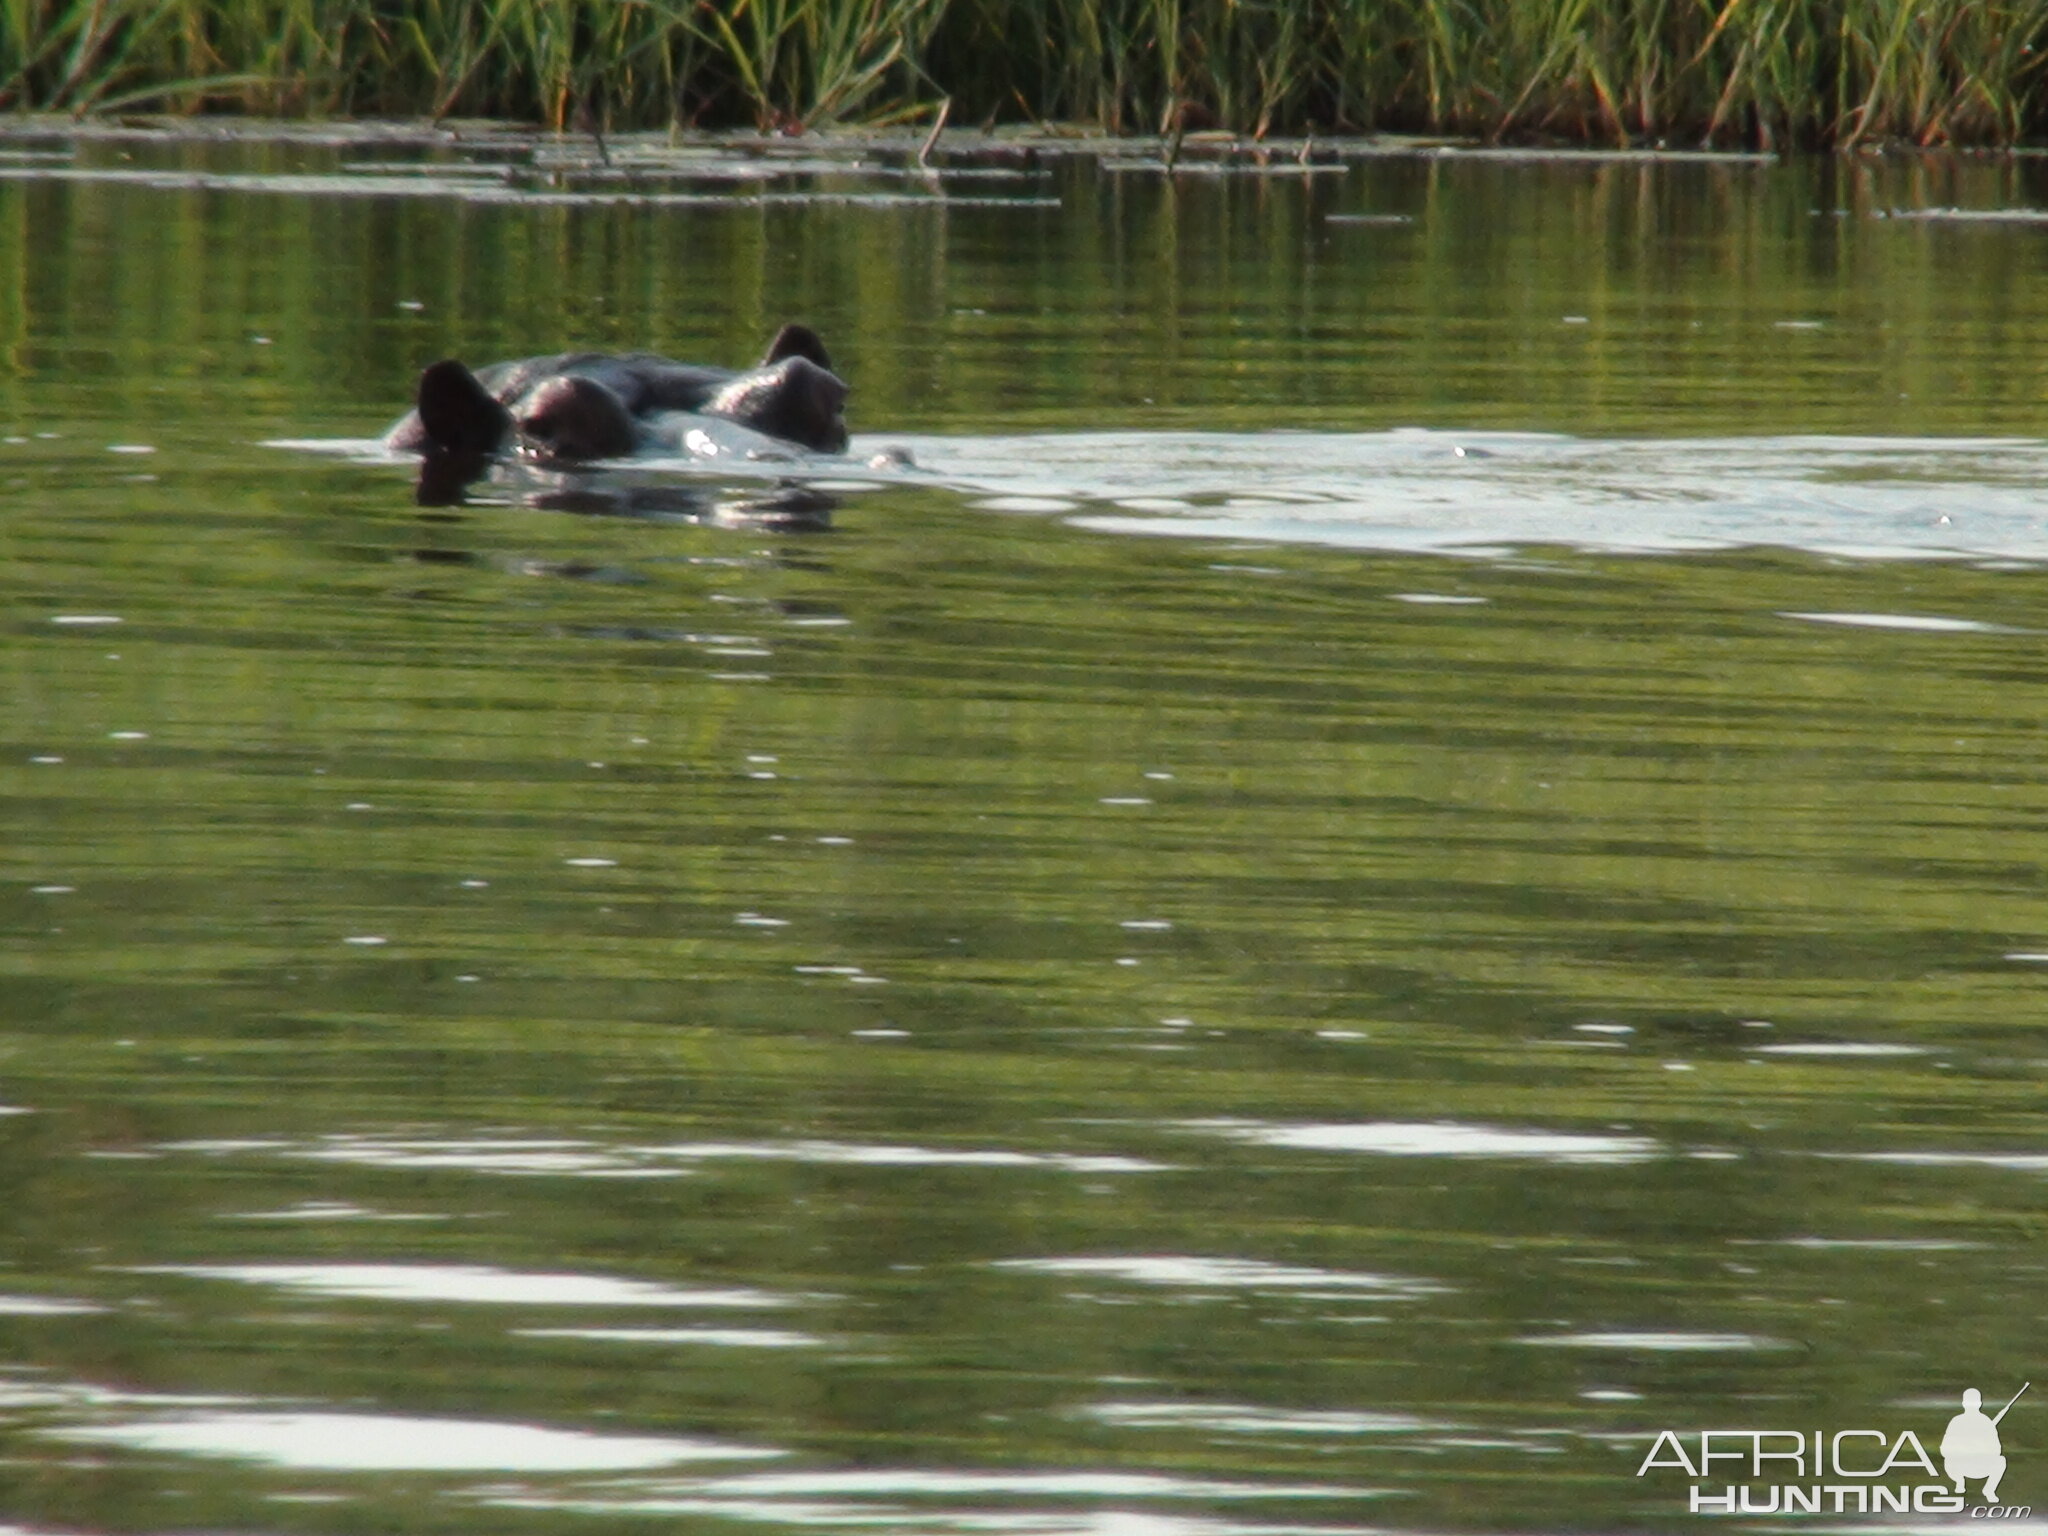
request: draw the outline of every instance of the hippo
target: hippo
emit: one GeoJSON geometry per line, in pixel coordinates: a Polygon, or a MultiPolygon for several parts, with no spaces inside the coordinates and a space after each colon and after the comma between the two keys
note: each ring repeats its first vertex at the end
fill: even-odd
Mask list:
{"type": "Polygon", "coordinates": [[[824,453],[842,453],[849,442],[842,412],[848,388],[835,372],[820,337],[804,324],[784,325],[758,367],[736,370],[680,363],[651,354],[568,353],[494,364],[475,372],[452,358],[433,363],[420,376],[416,406],[384,436],[385,448],[435,461],[478,465],[508,450],[552,464],[571,464],[672,447],[679,418],[690,415],[724,420],[786,443],[824,453]]]}

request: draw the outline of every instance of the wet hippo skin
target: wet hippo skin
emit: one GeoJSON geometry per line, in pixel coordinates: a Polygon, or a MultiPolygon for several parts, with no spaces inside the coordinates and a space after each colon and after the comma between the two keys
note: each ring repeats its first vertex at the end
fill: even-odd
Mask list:
{"type": "Polygon", "coordinates": [[[416,406],[384,436],[387,449],[433,457],[480,460],[511,450],[554,463],[626,456],[648,445],[653,419],[681,412],[717,417],[807,449],[837,454],[848,445],[842,409],[849,389],[834,371],[821,339],[806,326],[791,323],[778,332],[760,366],[740,371],[688,364],[649,354],[567,353],[495,364],[474,372],[453,358],[434,363],[421,373],[416,406]]]}

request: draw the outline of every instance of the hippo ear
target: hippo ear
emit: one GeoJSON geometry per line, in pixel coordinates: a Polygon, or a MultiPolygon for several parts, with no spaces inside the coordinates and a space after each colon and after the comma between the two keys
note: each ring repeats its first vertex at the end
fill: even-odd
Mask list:
{"type": "Polygon", "coordinates": [[[718,392],[704,407],[705,413],[730,419],[752,429],[820,452],[843,452],[848,440],[842,410],[849,389],[841,378],[802,356],[794,356],[738,377],[718,392]]]}
{"type": "Polygon", "coordinates": [[[792,357],[802,357],[827,372],[832,371],[833,365],[824,345],[817,333],[805,324],[791,322],[784,325],[773,339],[761,365],[765,369],[792,357]]]}
{"type": "Polygon", "coordinates": [[[420,376],[417,407],[429,451],[466,455],[485,455],[498,451],[512,429],[512,418],[507,408],[484,387],[472,372],[457,360],[447,359],[431,364],[420,376]]]}

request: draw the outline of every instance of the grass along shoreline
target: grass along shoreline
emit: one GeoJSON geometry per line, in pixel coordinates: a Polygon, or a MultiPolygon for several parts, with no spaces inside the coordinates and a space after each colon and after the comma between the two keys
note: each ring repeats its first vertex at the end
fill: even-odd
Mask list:
{"type": "Polygon", "coordinates": [[[1878,142],[2002,147],[2048,138],[2048,0],[1159,0],[422,0],[17,0],[0,19],[0,108],[82,114],[140,109],[295,116],[460,116],[619,129],[743,126],[786,131],[841,124],[1077,122],[1112,135],[1222,129],[1249,135],[1387,131],[1597,144],[1846,149],[1878,142]]]}

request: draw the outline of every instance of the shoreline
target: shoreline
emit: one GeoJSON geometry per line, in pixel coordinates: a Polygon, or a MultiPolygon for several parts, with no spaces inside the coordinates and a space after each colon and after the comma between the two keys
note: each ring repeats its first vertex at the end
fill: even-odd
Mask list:
{"type": "Polygon", "coordinates": [[[922,162],[1024,155],[1090,157],[1136,168],[1182,171],[1223,166],[1286,173],[1364,160],[1438,157],[1507,163],[1694,163],[1736,165],[1805,161],[2030,159],[2048,157],[2048,145],[1924,145],[1876,140],[1842,148],[1730,149],[1681,145],[1601,146],[1575,142],[1501,144],[1476,136],[1391,134],[1269,135],[1263,138],[1217,130],[1180,135],[1114,135],[1088,125],[1044,124],[930,130],[829,126],[792,134],[748,129],[637,130],[615,133],[557,130],[502,119],[286,118],[221,115],[0,113],[0,143],[19,155],[25,143],[297,144],[310,147],[499,150],[532,154],[563,150],[551,160],[602,163],[617,155],[648,166],[674,156],[709,152],[769,159],[800,156],[855,162],[863,154],[903,156],[922,162]]]}

